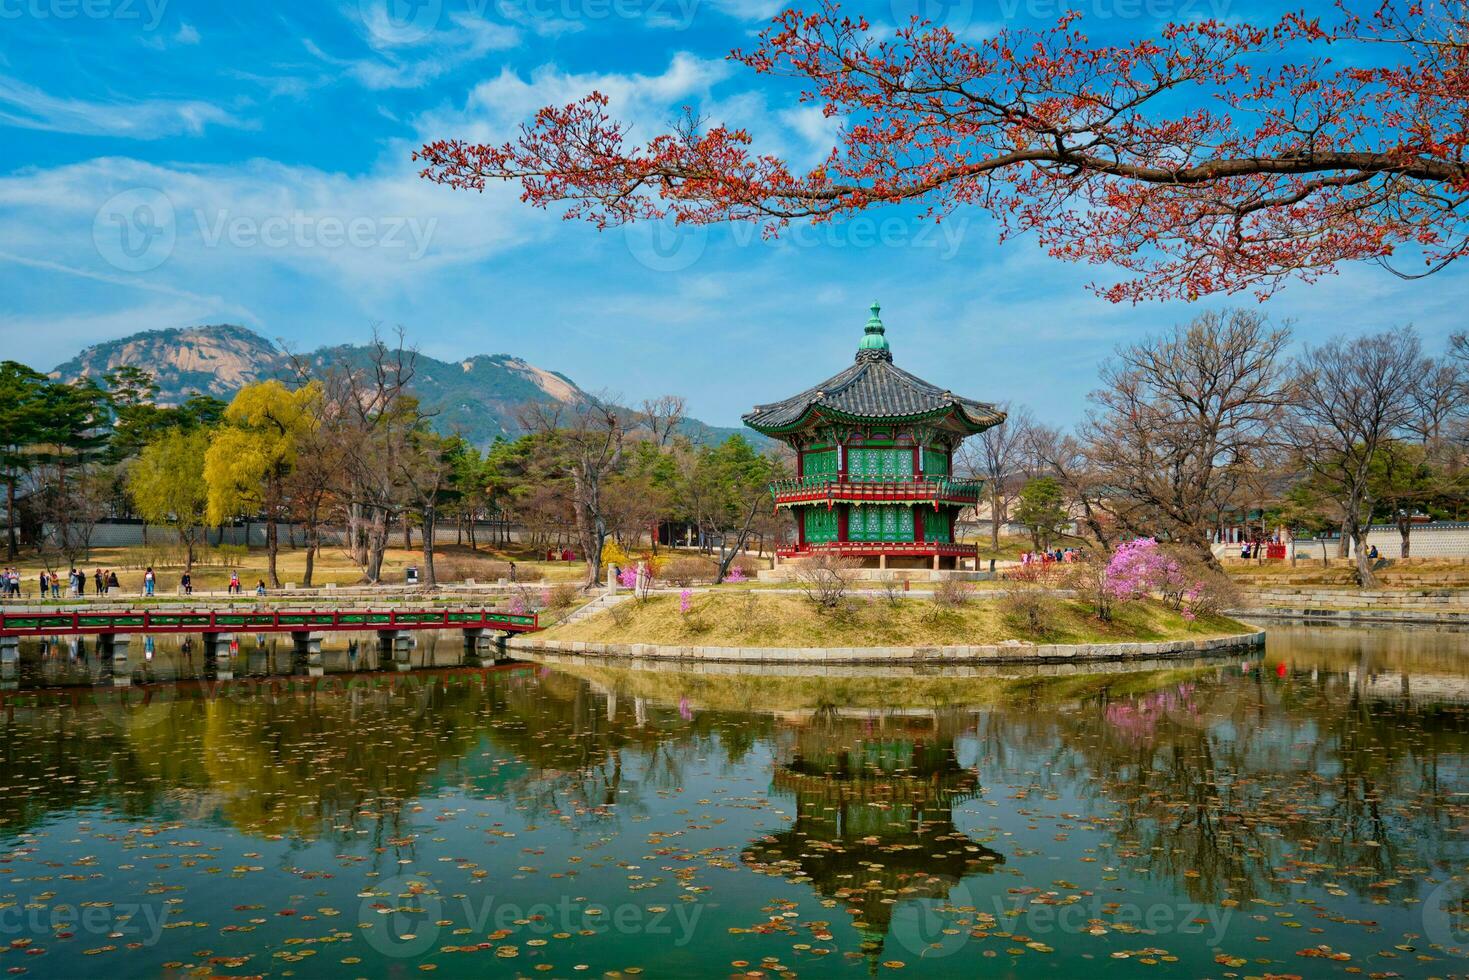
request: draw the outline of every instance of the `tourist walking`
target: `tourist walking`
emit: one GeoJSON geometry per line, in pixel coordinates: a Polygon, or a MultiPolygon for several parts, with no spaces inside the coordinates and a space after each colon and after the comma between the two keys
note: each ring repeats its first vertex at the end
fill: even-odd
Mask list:
{"type": "Polygon", "coordinates": [[[257,596],[264,597],[267,593],[265,582],[262,579],[257,582],[255,593],[257,596]]]}
{"type": "Polygon", "coordinates": [[[43,599],[47,596],[49,585],[49,577],[47,571],[43,570],[39,576],[39,598],[43,599]]]}
{"type": "Polygon", "coordinates": [[[229,582],[227,591],[231,594],[240,594],[241,590],[241,584],[237,572],[232,571],[229,582]]]}
{"type": "Polygon", "coordinates": [[[84,596],[85,584],[85,575],[79,570],[73,567],[72,572],[72,582],[74,595],[78,597],[84,596]]]}
{"type": "Polygon", "coordinates": [[[106,582],[99,567],[94,570],[93,578],[96,595],[101,596],[106,595],[106,582]]]}
{"type": "Polygon", "coordinates": [[[61,598],[60,585],[60,578],[59,573],[53,573],[51,577],[51,592],[53,600],[61,598]]]}
{"type": "Polygon", "coordinates": [[[150,597],[155,594],[155,585],[156,577],[153,569],[150,565],[146,570],[144,576],[144,591],[145,595],[150,597]]]}

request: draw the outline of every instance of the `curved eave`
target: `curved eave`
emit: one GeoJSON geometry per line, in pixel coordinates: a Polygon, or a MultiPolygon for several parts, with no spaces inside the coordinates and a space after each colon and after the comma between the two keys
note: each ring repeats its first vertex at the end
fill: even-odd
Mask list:
{"type": "Polygon", "coordinates": [[[1006,413],[991,407],[981,412],[974,412],[962,403],[956,402],[937,410],[913,415],[888,415],[866,416],[843,412],[817,403],[809,404],[797,419],[784,425],[766,426],[751,420],[761,413],[753,413],[742,418],[743,424],[766,436],[776,436],[800,431],[826,420],[868,425],[920,422],[953,418],[968,435],[976,434],[1006,421],[1006,413]]]}

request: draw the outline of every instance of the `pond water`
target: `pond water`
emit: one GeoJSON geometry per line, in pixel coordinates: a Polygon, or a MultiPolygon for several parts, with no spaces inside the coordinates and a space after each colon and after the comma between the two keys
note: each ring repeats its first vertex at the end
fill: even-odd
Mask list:
{"type": "Polygon", "coordinates": [[[126,667],[105,662],[92,645],[26,644],[19,673],[5,680],[0,788],[0,969],[44,976],[508,976],[951,975],[1070,976],[1442,976],[1469,971],[1469,633],[1273,627],[1263,656],[1088,671],[813,671],[787,676],[710,668],[698,673],[629,670],[569,661],[464,669],[457,634],[423,634],[410,672],[379,670],[375,652],[329,637],[322,677],[294,669],[289,644],[249,638],[226,671],[193,640],[134,641],[126,667]]]}

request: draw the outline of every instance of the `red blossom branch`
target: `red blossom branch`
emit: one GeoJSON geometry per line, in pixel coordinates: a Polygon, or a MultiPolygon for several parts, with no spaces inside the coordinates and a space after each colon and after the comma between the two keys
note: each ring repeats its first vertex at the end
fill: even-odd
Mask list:
{"type": "Polygon", "coordinates": [[[793,219],[829,220],[883,204],[918,201],[935,221],[961,207],[980,207],[997,217],[1004,237],[1028,231],[1056,258],[1118,267],[1132,278],[1098,290],[1115,302],[1253,290],[1265,297],[1291,278],[1312,280],[1349,260],[1387,261],[1406,250],[1430,273],[1469,252],[1469,0],[1446,0],[1432,11],[1386,0],[1367,17],[1341,7],[1335,25],[1293,14],[1268,27],[1205,22],[1168,26],[1159,37],[1121,45],[1093,45],[1072,13],[1046,31],[1006,30],[976,46],[959,41],[949,30],[917,19],[889,40],[875,38],[865,20],[846,18],[831,0],[810,15],[792,9],[776,17],[753,50],[730,55],[757,73],[800,80],[803,100],[844,122],[837,145],[819,166],[798,175],[776,157],[754,153],[748,132],[718,126],[701,132],[693,118],[640,146],[628,146],[626,125],[609,116],[607,98],[595,92],[567,106],[543,108],[514,140],[497,146],[442,139],[418,150],[424,178],[456,188],[483,190],[491,180],[518,180],[528,204],[566,203],[566,215],[605,226],[666,216],[680,222],[759,221],[773,235],[793,219]],[[1337,67],[1336,53],[1352,55],[1351,67],[1337,67]]]}

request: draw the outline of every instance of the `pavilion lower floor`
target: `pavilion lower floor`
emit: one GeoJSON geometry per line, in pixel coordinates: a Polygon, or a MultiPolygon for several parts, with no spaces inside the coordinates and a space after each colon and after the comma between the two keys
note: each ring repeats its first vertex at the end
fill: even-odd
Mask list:
{"type": "Polygon", "coordinates": [[[944,542],[842,542],[808,543],[776,551],[778,559],[784,561],[815,557],[823,554],[836,555],[853,560],[858,567],[880,569],[909,569],[956,570],[962,568],[964,561],[977,559],[977,546],[944,542]]]}

